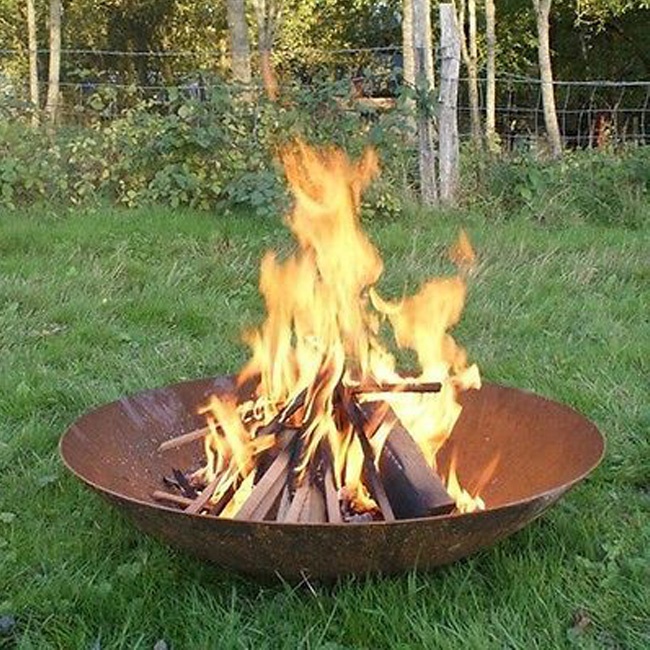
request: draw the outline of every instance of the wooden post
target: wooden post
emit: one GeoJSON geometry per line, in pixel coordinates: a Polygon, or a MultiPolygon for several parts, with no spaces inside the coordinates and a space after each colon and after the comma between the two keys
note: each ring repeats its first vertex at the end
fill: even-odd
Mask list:
{"type": "Polygon", "coordinates": [[[49,76],[45,112],[50,123],[52,125],[56,122],[59,106],[60,82],[61,52],[61,25],[62,5],[61,0],[50,0],[50,17],[49,21],[50,39],[49,66],[49,76]]]}
{"type": "Polygon", "coordinates": [[[486,107],[485,134],[489,152],[497,152],[499,148],[498,136],[496,129],[496,17],[495,0],[485,0],[486,39],[487,56],[486,69],[486,107]]]}
{"type": "Polygon", "coordinates": [[[37,62],[37,36],[35,7],[34,0],[27,0],[28,43],[29,51],[29,68],[30,90],[30,98],[32,114],[31,119],[32,126],[38,126],[39,122],[39,86],[37,62]]]}
{"type": "Polygon", "coordinates": [[[429,2],[425,0],[413,0],[413,37],[417,107],[417,124],[419,159],[419,170],[422,202],[426,205],[435,205],[438,200],[438,192],[436,174],[433,115],[434,107],[430,99],[433,88],[432,69],[427,65],[427,61],[431,47],[431,33],[427,26],[431,24],[428,15],[429,2]]]}
{"type": "Polygon", "coordinates": [[[457,103],[460,61],[460,45],[458,27],[456,23],[456,16],[453,4],[443,3],[439,4],[441,67],[438,117],[439,135],[439,158],[440,200],[444,203],[454,203],[459,177],[459,146],[457,112],[457,103]]]}

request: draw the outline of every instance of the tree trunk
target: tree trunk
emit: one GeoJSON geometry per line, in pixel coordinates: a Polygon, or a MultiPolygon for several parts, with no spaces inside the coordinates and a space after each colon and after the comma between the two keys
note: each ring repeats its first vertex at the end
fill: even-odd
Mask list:
{"type": "Polygon", "coordinates": [[[413,28],[413,0],[403,0],[402,33],[403,74],[403,85],[412,89],[415,85],[415,70],[414,51],[413,28]]]}
{"type": "Polygon", "coordinates": [[[251,81],[250,46],[249,44],[248,29],[245,13],[245,0],[227,0],[227,19],[229,31],[231,50],[231,70],[233,78],[235,81],[245,85],[249,85],[251,81]]]}
{"type": "Polygon", "coordinates": [[[33,126],[38,126],[39,122],[39,109],[40,105],[39,96],[39,86],[37,60],[37,42],[36,21],[34,0],[27,0],[27,15],[28,37],[29,61],[29,72],[30,100],[32,113],[31,120],[33,126]]]}
{"type": "Polygon", "coordinates": [[[480,145],[481,137],[481,122],[479,104],[478,77],[478,53],[476,27],[476,9],[475,0],[469,0],[466,6],[466,0],[459,0],[457,20],[459,33],[460,49],[467,74],[468,94],[470,109],[470,130],[472,141],[475,145],[480,145]],[[465,33],[466,13],[466,7],[468,10],[469,36],[465,33]]]}
{"type": "Polygon", "coordinates": [[[459,176],[459,146],[457,112],[458,82],[459,78],[461,49],[460,38],[460,33],[453,4],[441,3],[439,7],[440,17],[440,42],[441,64],[439,104],[439,164],[440,186],[440,201],[446,203],[452,203],[455,199],[459,176]]]}
{"type": "Polygon", "coordinates": [[[488,149],[493,152],[497,151],[499,144],[496,129],[496,17],[495,4],[494,0],[485,0],[486,36],[487,61],[486,70],[486,108],[485,131],[488,149]]]}
{"type": "Polygon", "coordinates": [[[481,119],[479,105],[478,74],[478,55],[477,32],[476,9],[476,0],[468,0],[469,46],[469,59],[468,74],[471,126],[472,139],[475,144],[480,146],[482,137],[481,128],[481,119]]]}
{"type": "Polygon", "coordinates": [[[413,18],[413,45],[414,53],[416,92],[420,187],[422,202],[426,205],[434,205],[438,202],[434,141],[433,108],[431,101],[431,94],[433,89],[432,66],[428,65],[427,61],[431,56],[431,25],[429,11],[429,0],[412,0],[413,18]]]}
{"type": "Polygon", "coordinates": [[[56,122],[59,106],[60,82],[61,46],[61,21],[62,7],[61,0],[50,0],[50,22],[49,27],[50,37],[49,70],[48,89],[45,110],[48,121],[52,124],[56,122]]]}
{"type": "Polygon", "coordinates": [[[555,158],[562,156],[562,145],[555,103],[550,48],[550,28],[549,17],[552,0],[532,0],[536,14],[538,38],[538,57],[540,73],[543,106],[545,123],[551,154],[555,158]]]}
{"type": "Polygon", "coordinates": [[[268,98],[273,101],[277,100],[278,92],[278,86],[272,59],[272,51],[278,17],[278,8],[275,0],[254,0],[255,9],[258,29],[258,46],[260,70],[264,87],[268,98]]]}

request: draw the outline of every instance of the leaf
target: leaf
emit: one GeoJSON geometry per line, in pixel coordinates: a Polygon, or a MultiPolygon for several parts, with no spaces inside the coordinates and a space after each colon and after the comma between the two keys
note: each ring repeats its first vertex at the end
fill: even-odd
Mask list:
{"type": "Polygon", "coordinates": [[[9,524],[11,524],[16,518],[16,514],[12,512],[0,512],[0,523],[9,524]]]}

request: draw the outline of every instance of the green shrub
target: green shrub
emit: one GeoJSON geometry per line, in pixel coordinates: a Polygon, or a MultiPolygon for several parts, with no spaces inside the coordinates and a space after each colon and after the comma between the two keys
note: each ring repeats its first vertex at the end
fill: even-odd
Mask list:
{"type": "MultiPolygon", "coordinates": [[[[361,107],[349,99],[348,85],[330,82],[285,88],[281,101],[274,103],[217,82],[203,102],[190,99],[179,89],[170,88],[163,104],[160,99],[138,100],[135,94],[121,114],[110,120],[111,93],[93,98],[84,109],[85,126],[58,130],[32,129],[18,122],[0,122],[0,206],[12,208],[45,200],[78,204],[102,198],[131,208],[156,203],[210,210],[247,212],[263,217],[285,211],[287,198],[277,151],[296,136],[313,143],[342,146],[354,157],[370,144],[378,150],[383,172],[364,197],[363,213],[372,218],[396,216],[417,194],[417,151],[403,103],[395,111],[381,112],[361,107]]],[[[543,160],[532,153],[492,158],[469,147],[462,155],[461,202],[502,218],[521,214],[544,223],[594,221],[638,227],[648,218],[650,148],[638,147],[615,152],[579,151],[567,153],[561,161],[543,160]]]]}
{"type": "Polygon", "coordinates": [[[648,223],[650,216],[650,147],[628,147],[617,152],[605,151],[568,151],[560,161],[545,160],[528,155],[489,161],[475,157],[466,161],[464,179],[464,200],[502,215],[524,214],[540,222],[555,224],[586,221],[637,227],[648,223]]]}

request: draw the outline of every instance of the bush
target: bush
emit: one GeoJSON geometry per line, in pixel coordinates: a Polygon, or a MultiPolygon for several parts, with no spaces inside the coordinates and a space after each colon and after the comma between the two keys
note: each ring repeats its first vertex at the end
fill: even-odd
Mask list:
{"type": "Polygon", "coordinates": [[[315,143],[339,144],[355,155],[370,143],[378,148],[385,170],[380,183],[369,197],[365,208],[383,212],[399,210],[401,166],[406,165],[404,133],[393,115],[364,115],[349,104],[341,86],[329,83],[308,90],[298,87],[289,89],[278,104],[237,94],[227,85],[216,85],[204,101],[192,100],[171,88],[164,106],[153,100],[140,102],[109,122],[104,119],[104,103],[98,103],[86,126],[75,130],[60,130],[54,136],[16,124],[2,126],[12,137],[2,138],[0,170],[0,202],[8,208],[54,198],[77,204],[100,197],[131,207],[157,203],[206,209],[246,209],[260,216],[277,213],[285,197],[280,167],[275,161],[277,152],[283,144],[298,136],[315,143]]]}
{"type": "Polygon", "coordinates": [[[649,215],[648,199],[650,195],[650,147],[629,147],[617,152],[605,151],[568,151],[560,161],[540,159],[530,155],[499,159],[489,162],[476,158],[469,160],[466,166],[464,193],[466,200],[484,209],[504,215],[524,214],[540,222],[555,224],[582,221],[638,227],[648,222],[649,215]]]}
{"type": "MultiPolygon", "coordinates": [[[[44,200],[78,204],[99,198],[132,207],[157,203],[220,211],[235,209],[264,217],[284,211],[287,197],[277,156],[280,146],[299,136],[312,143],[342,146],[355,157],[369,144],[377,148],[383,172],[364,198],[363,212],[370,217],[400,215],[405,202],[411,201],[417,190],[417,156],[403,109],[378,113],[351,102],[347,85],[332,82],[285,88],[281,102],[272,103],[251,94],[247,96],[222,83],[214,84],[204,100],[192,99],[178,89],[168,89],[164,104],[157,98],[135,101],[115,119],[107,119],[106,106],[110,96],[88,104],[84,127],[61,129],[52,134],[45,129],[31,129],[17,122],[0,122],[0,205],[11,208],[44,200]]],[[[543,223],[593,221],[637,227],[647,219],[650,166],[650,147],[634,147],[617,152],[569,151],[561,161],[546,161],[531,153],[493,159],[470,148],[462,154],[461,202],[501,218],[520,213],[543,223]]]]}

